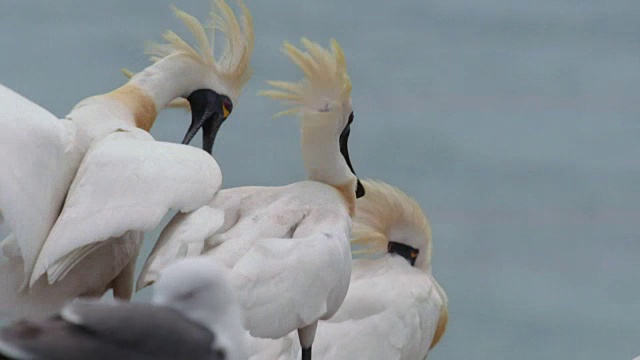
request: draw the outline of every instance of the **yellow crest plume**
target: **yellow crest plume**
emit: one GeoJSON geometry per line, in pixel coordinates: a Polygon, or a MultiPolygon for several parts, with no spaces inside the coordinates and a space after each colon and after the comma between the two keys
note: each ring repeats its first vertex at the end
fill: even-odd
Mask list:
{"type": "Polygon", "coordinates": [[[432,240],[432,235],[429,222],[420,205],[413,199],[396,187],[380,181],[366,180],[361,181],[366,190],[366,196],[356,200],[356,215],[353,220],[353,231],[351,243],[357,248],[353,252],[354,256],[364,255],[377,256],[387,252],[388,237],[393,228],[414,228],[423,236],[426,264],[431,264],[432,240]]]}
{"type": "Polygon", "coordinates": [[[339,105],[350,102],[351,82],[347,72],[346,62],[343,50],[335,39],[331,39],[331,52],[316,43],[302,37],[301,42],[308,51],[304,52],[286,41],[283,46],[283,52],[302,70],[304,77],[302,81],[295,83],[280,81],[267,81],[274,89],[260,92],[260,95],[267,96],[273,99],[279,100],[288,105],[294,105],[291,109],[280,112],[274,117],[290,114],[309,112],[326,112],[331,111],[339,105]]]}
{"type": "MultiPolygon", "coordinates": [[[[241,0],[236,0],[242,10],[243,16],[239,20],[229,5],[223,0],[213,0],[213,9],[210,15],[210,23],[206,27],[196,18],[179,9],[173,7],[175,14],[186,25],[197,41],[197,47],[193,47],[175,33],[169,30],[163,36],[167,43],[161,44],[152,44],[148,47],[146,52],[151,55],[151,59],[154,63],[172,54],[180,53],[185,54],[206,66],[222,80],[233,93],[228,96],[238,98],[243,88],[250,78],[253,71],[250,66],[250,62],[255,40],[252,17],[248,9],[241,0]],[[214,51],[214,39],[216,30],[220,30],[225,35],[226,40],[222,55],[217,60],[214,51]]],[[[187,102],[181,98],[173,102],[169,106],[188,106],[187,102]]],[[[136,74],[123,68],[124,75],[131,77],[136,74]]]]}

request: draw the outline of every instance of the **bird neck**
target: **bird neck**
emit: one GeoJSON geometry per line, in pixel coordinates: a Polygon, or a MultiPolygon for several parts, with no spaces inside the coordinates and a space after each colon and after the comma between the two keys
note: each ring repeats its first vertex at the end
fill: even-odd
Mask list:
{"type": "Polygon", "coordinates": [[[307,179],[324,183],[333,187],[338,191],[349,209],[351,215],[355,214],[355,191],[357,178],[351,171],[348,166],[345,159],[340,151],[339,138],[339,131],[331,126],[326,126],[326,119],[303,119],[303,125],[301,131],[301,145],[304,165],[307,172],[307,179]]]}
{"type": "Polygon", "coordinates": [[[106,95],[107,97],[117,100],[128,108],[133,116],[133,121],[136,127],[149,131],[153,125],[158,114],[169,102],[180,97],[186,97],[196,88],[196,84],[202,82],[203,77],[200,64],[184,54],[175,54],[163,58],[134,76],[128,83],[106,95]]]}
{"type": "Polygon", "coordinates": [[[171,101],[180,97],[186,97],[202,83],[206,74],[200,63],[184,54],[174,54],[160,60],[134,76],[124,85],[108,93],[86,98],[78,103],[65,118],[74,122],[83,128],[89,138],[100,138],[116,129],[131,126],[150,131],[157,117],[159,111],[171,101]]]}
{"type": "Polygon", "coordinates": [[[146,131],[150,131],[158,115],[158,108],[152,96],[150,96],[148,92],[132,83],[130,82],[104,95],[107,99],[115,101],[121,104],[130,114],[129,120],[133,121],[133,125],[146,131]]]}

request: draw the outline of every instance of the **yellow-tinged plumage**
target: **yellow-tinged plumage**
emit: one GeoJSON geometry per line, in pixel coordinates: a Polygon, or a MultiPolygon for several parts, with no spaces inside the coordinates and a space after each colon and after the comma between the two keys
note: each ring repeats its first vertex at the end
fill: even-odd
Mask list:
{"type": "Polygon", "coordinates": [[[290,114],[314,112],[330,112],[344,104],[350,102],[351,82],[347,73],[346,62],[343,50],[335,39],[331,39],[331,52],[320,45],[303,37],[301,41],[306,51],[302,51],[288,42],[284,43],[282,50],[302,71],[305,78],[300,82],[295,83],[282,81],[271,81],[267,82],[275,89],[260,92],[260,95],[283,101],[286,105],[292,105],[292,108],[278,113],[275,117],[290,114]]]}
{"type": "Polygon", "coordinates": [[[356,215],[354,222],[352,244],[364,248],[354,251],[354,255],[371,254],[382,254],[387,252],[388,239],[391,231],[398,228],[410,228],[421,234],[424,240],[420,247],[424,247],[426,251],[425,261],[430,267],[432,247],[432,235],[429,221],[418,203],[399,189],[383,182],[371,180],[360,180],[366,190],[366,195],[356,201],[356,215]]]}
{"type": "MultiPolygon", "coordinates": [[[[195,17],[183,11],[173,7],[175,14],[184,23],[195,38],[197,45],[195,49],[173,31],[167,31],[163,37],[167,43],[161,44],[154,43],[147,46],[147,53],[151,56],[151,60],[155,62],[173,54],[180,53],[187,55],[211,69],[233,94],[227,94],[236,99],[250,78],[253,71],[250,66],[250,61],[253,51],[255,38],[251,15],[248,9],[241,0],[236,0],[242,11],[242,17],[238,19],[229,5],[223,0],[213,0],[214,9],[210,14],[210,23],[206,27],[195,17]],[[216,30],[220,30],[226,37],[225,46],[221,55],[216,59],[213,42],[216,30]]],[[[175,107],[189,107],[188,102],[182,99],[178,99],[171,102],[168,106],[175,107]]],[[[123,68],[124,75],[131,77],[136,74],[123,68]]]]}
{"type": "MultiPolygon", "coordinates": [[[[187,110],[190,110],[190,105],[187,99],[181,98],[177,98],[168,103],[165,107],[179,108],[183,108],[187,110]]],[[[121,71],[126,77],[131,78],[135,75],[135,73],[125,68],[122,68],[121,71]]]]}
{"type": "MultiPolygon", "coordinates": [[[[197,18],[173,6],[172,7],[177,17],[182,20],[185,25],[186,25],[197,40],[199,53],[202,60],[211,66],[215,66],[214,53],[212,44],[213,40],[213,36],[211,39],[211,44],[207,34],[203,26],[197,18]]],[[[185,46],[191,49],[191,47],[179,38],[175,33],[169,32],[171,34],[176,37],[178,41],[183,47],[185,46]]],[[[173,43],[170,39],[166,39],[169,43],[173,43]]]]}

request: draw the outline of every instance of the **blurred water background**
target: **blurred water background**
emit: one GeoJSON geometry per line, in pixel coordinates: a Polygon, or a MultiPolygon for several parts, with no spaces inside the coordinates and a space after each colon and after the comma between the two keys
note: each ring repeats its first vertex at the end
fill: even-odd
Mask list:
{"type": "MultiPolygon", "coordinates": [[[[329,38],[336,37],[345,50],[353,86],[352,97],[356,116],[350,144],[352,161],[360,177],[382,179],[403,189],[421,203],[431,220],[434,234],[433,270],[451,299],[449,331],[429,359],[630,359],[640,352],[640,2],[636,0],[510,0],[400,0],[248,1],[256,26],[255,75],[220,133],[214,151],[224,175],[224,186],[280,185],[304,178],[296,119],[271,120],[270,115],[280,109],[275,102],[255,96],[267,79],[296,80],[301,74],[279,51],[283,39],[297,43],[301,35],[328,45],[329,38]]],[[[142,48],[146,40],[157,40],[168,27],[185,35],[184,28],[169,9],[170,0],[55,0],[0,0],[0,81],[62,118],[83,97],[111,90],[124,82],[120,67],[138,71],[149,65],[142,48]]],[[[157,140],[180,142],[191,118],[184,111],[168,110],[162,113],[151,132],[157,140]]],[[[209,12],[207,0],[174,0],[175,5],[203,19],[209,12]]],[[[149,252],[159,233],[148,233],[144,255],[149,252]]],[[[135,295],[141,301],[149,298],[149,290],[135,295]]]]}

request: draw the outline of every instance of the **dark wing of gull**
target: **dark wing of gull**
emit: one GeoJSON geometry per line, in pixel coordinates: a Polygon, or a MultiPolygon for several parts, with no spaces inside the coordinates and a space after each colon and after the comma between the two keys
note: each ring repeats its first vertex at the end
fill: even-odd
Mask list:
{"type": "Polygon", "coordinates": [[[142,303],[100,302],[93,300],[80,300],[66,306],[60,316],[39,322],[21,321],[0,330],[0,353],[13,359],[80,360],[112,360],[170,360],[184,359],[197,360],[224,360],[224,354],[217,353],[211,348],[215,337],[208,329],[187,319],[178,312],[169,308],[142,303]]]}

